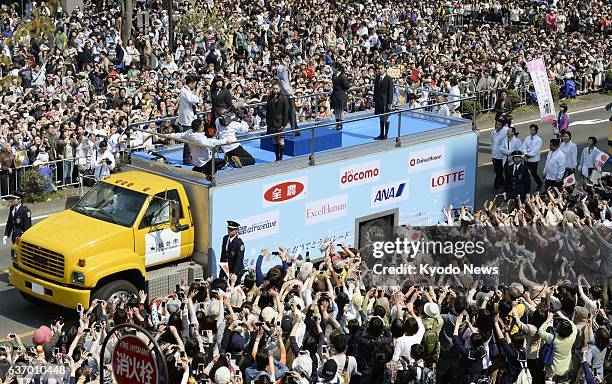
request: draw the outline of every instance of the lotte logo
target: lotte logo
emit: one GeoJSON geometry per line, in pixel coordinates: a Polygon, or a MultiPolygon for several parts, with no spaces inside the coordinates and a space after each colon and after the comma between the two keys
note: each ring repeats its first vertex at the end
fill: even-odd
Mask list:
{"type": "Polygon", "coordinates": [[[465,167],[460,167],[449,170],[447,170],[431,174],[431,181],[430,188],[432,192],[453,188],[464,185],[465,181],[465,167]]]}

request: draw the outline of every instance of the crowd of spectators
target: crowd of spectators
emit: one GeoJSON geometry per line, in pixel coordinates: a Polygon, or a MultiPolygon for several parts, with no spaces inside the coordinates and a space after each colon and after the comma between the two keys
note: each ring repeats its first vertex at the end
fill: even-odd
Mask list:
{"type": "MultiPolygon", "coordinates": [[[[472,95],[481,91],[479,102],[492,110],[500,89],[530,93],[526,61],[543,55],[551,82],[563,84],[564,79],[579,79],[582,91],[610,88],[610,43],[611,19],[609,2],[521,1],[417,2],[409,6],[395,2],[330,2],[284,1],[279,4],[248,1],[184,1],[176,4],[170,16],[161,1],[136,1],[131,38],[121,41],[121,11],[117,2],[89,2],[69,13],[55,6],[26,2],[23,17],[19,8],[1,4],[0,74],[4,81],[0,95],[0,137],[4,143],[0,172],[5,180],[15,164],[11,156],[26,150],[18,165],[62,159],[66,164],[57,167],[56,181],[73,175],[74,159],[81,155],[77,145],[88,140],[90,134],[107,137],[112,150],[165,143],[164,139],[129,134],[129,123],[178,115],[178,96],[188,72],[200,75],[203,102],[197,109],[203,111],[211,109],[211,84],[216,75],[223,78],[233,104],[261,102],[270,89],[281,54],[289,54],[293,97],[331,90],[331,79],[336,65],[343,65],[351,87],[372,85],[378,61],[399,69],[397,101],[426,103],[430,97],[428,90],[442,90],[454,95],[472,95]],[[49,37],[31,36],[23,33],[33,14],[48,16],[54,24],[49,37]],[[180,21],[196,9],[216,15],[215,26],[202,31],[180,21]],[[174,47],[169,47],[169,16],[174,22],[174,47]],[[110,142],[115,129],[123,140],[110,142]],[[408,89],[423,89],[411,98],[408,89]]],[[[330,99],[326,95],[317,100],[296,98],[295,109],[299,121],[331,116],[330,99]]],[[[368,110],[373,106],[370,88],[348,93],[348,111],[368,110]]],[[[253,130],[265,125],[265,107],[247,108],[244,118],[253,130]]],[[[160,133],[171,133],[178,127],[174,120],[146,126],[160,133]]]]}
{"type": "MultiPolygon", "coordinates": [[[[195,282],[166,298],[147,298],[144,293],[120,302],[94,302],[89,310],[80,312],[77,321],[58,319],[36,330],[30,344],[11,334],[0,353],[1,383],[15,383],[18,366],[58,366],[36,379],[44,383],[94,383],[109,357],[99,360],[100,343],[110,327],[128,322],[140,325],[155,335],[164,352],[172,383],[348,383],[460,383],[487,382],[514,383],[529,372],[534,383],[602,382],[609,373],[610,324],[605,310],[612,287],[612,262],[610,258],[611,180],[604,176],[598,183],[535,194],[522,202],[501,206],[488,204],[482,212],[448,211],[447,226],[504,230],[489,235],[487,245],[500,253],[505,270],[520,270],[517,283],[507,286],[466,275],[433,283],[407,282],[395,287],[366,285],[367,270],[359,251],[343,245],[340,250],[328,243],[322,250],[323,263],[317,264],[279,249],[279,265],[264,274],[261,270],[250,271],[244,276],[195,282]],[[580,258],[597,244],[598,249],[587,268],[580,258]],[[552,263],[559,269],[543,269],[552,263]],[[581,274],[596,277],[588,281],[581,274]]],[[[1,6],[0,73],[11,78],[0,94],[0,176],[4,195],[17,178],[14,158],[25,151],[19,163],[40,166],[59,160],[53,182],[71,183],[79,171],[99,179],[113,168],[122,151],[172,142],[129,129],[131,123],[177,115],[179,94],[188,73],[198,73],[204,101],[197,110],[211,109],[210,86],[217,75],[224,79],[233,104],[262,102],[271,88],[280,53],[289,54],[294,97],[330,90],[334,66],[343,65],[351,87],[372,85],[377,62],[399,68],[397,101],[427,103],[430,89],[460,96],[484,92],[487,105],[494,106],[500,89],[530,91],[525,62],[543,54],[553,84],[579,78],[583,91],[610,87],[611,6],[609,2],[522,1],[416,2],[410,5],[398,2],[216,1],[180,2],[170,16],[159,0],[136,2],[135,18],[146,10],[148,22],[135,21],[131,39],[120,39],[120,11],[117,3],[87,3],[70,14],[41,5],[34,9],[53,18],[55,32],[47,39],[30,36],[24,44],[9,40],[29,20],[7,6],[1,6]],[[169,48],[168,17],[176,24],[195,7],[215,12],[225,27],[197,30],[183,26],[174,31],[174,47],[169,48]]],[[[320,97],[317,110],[313,99],[296,99],[295,106],[298,121],[332,116],[328,97],[320,97]]],[[[347,109],[352,112],[372,108],[371,89],[348,93],[347,109]]],[[[244,118],[255,131],[266,123],[264,108],[247,108],[244,118]]],[[[176,121],[146,124],[147,129],[161,133],[176,132],[176,121]]],[[[260,259],[273,257],[269,251],[262,250],[260,259]]]]}
{"type": "Polygon", "coordinates": [[[421,254],[407,262],[432,264],[497,263],[501,271],[497,279],[473,273],[411,277],[401,281],[385,278],[386,284],[372,284],[371,248],[356,249],[327,240],[321,248],[321,255],[291,255],[283,247],[274,252],[262,249],[254,269],[242,275],[203,279],[180,284],[174,294],[159,298],[149,298],[144,291],[112,301],[95,300],[87,311],[79,310],[76,320],[58,318],[36,330],[30,342],[10,334],[0,348],[0,378],[3,383],[17,383],[17,372],[28,372],[27,367],[48,367],[47,372],[30,368],[29,383],[99,383],[99,368],[106,369],[105,382],[111,382],[111,355],[118,338],[111,337],[106,351],[101,355],[100,344],[112,327],[127,323],[143,327],[158,341],[167,364],[171,383],[239,384],[244,383],[428,383],[589,383],[609,383],[612,375],[610,336],[610,292],[612,288],[612,207],[612,177],[604,176],[561,189],[552,188],[523,200],[505,201],[501,196],[485,203],[483,210],[469,212],[465,207],[445,209],[446,221],[430,231],[404,226],[399,236],[435,239],[439,230],[448,240],[463,230],[484,241],[489,253],[499,256],[478,261],[467,257],[448,260],[436,254],[421,254]],[[260,269],[265,260],[276,260],[277,264],[266,272],[260,269]]]}

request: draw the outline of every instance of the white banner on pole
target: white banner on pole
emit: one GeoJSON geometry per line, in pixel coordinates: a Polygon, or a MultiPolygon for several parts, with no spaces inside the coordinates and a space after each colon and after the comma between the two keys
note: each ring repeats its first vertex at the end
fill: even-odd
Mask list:
{"type": "Polygon", "coordinates": [[[556,113],[553,98],[551,92],[546,68],[543,59],[541,58],[527,62],[527,66],[535,89],[539,106],[541,119],[542,122],[551,121],[556,120],[556,113]]]}

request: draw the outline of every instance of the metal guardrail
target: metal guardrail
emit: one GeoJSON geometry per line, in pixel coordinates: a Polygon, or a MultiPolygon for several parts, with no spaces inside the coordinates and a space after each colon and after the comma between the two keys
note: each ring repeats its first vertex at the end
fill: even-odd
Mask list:
{"type": "MultiPolygon", "coordinates": [[[[459,97],[455,100],[448,101],[412,108],[400,108],[386,113],[363,116],[352,119],[345,119],[343,123],[345,126],[350,123],[355,122],[374,119],[398,114],[397,135],[394,137],[397,148],[401,146],[402,127],[402,114],[421,111],[422,110],[428,111],[433,107],[441,106],[469,100],[477,99],[473,96],[471,97],[459,97]]],[[[252,141],[280,137],[287,134],[293,134],[297,132],[311,131],[311,149],[309,157],[309,165],[315,165],[315,130],[337,125],[335,121],[328,122],[316,123],[312,126],[300,128],[286,132],[258,135],[237,140],[233,144],[240,144],[252,141]]],[[[203,148],[209,148],[201,144],[182,139],[177,139],[172,136],[148,131],[138,128],[132,128],[135,130],[150,134],[203,148]]],[[[215,177],[216,172],[214,159],[221,146],[215,146],[211,149],[212,153],[210,162],[211,166],[211,170],[210,181],[213,186],[216,184],[215,177]]],[[[472,126],[472,130],[476,130],[476,111],[474,108],[471,118],[472,126]]],[[[435,93],[435,91],[429,91],[435,93]]]]}
{"type": "MultiPolygon", "coordinates": [[[[49,182],[44,191],[50,193],[62,188],[71,187],[79,187],[83,191],[83,181],[89,179],[93,179],[93,176],[79,169],[79,165],[89,165],[91,157],[75,157],[71,159],[59,159],[35,165],[34,163],[13,168],[6,170],[0,171],[0,199],[11,196],[14,191],[22,189],[21,184],[24,174],[31,170],[36,170],[49,182]]],[[[115,153],[116,169],[130,162],[131,153],[145,149],[157,148],[159,145],[148,145],[129,148],[115,153]]]]}

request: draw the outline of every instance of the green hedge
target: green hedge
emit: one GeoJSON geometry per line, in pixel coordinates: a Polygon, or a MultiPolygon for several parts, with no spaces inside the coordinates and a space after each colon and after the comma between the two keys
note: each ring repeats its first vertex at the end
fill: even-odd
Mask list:
{"type": "Polygon", "coordinates": [[[49,180],[35,169],[29,169],[21,174],[19,185],[20,190],[25,193],[27,202],[37,202],[46,201],[56,193],[54,192],[45,192],[45,191],[49,184],[49,180]]]}

